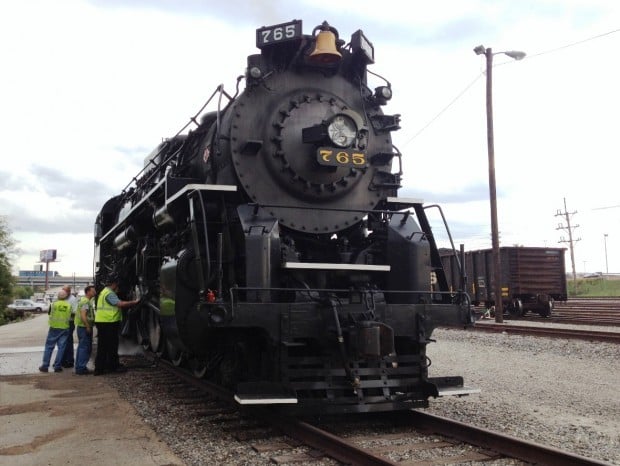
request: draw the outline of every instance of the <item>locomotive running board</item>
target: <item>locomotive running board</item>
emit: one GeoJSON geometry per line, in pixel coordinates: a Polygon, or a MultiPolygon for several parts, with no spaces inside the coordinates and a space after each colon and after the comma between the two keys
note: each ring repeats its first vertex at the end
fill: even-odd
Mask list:
{"type": "Polygon", "coordinates": [[[309,270],[336,270],[367,271],[385,272],[391,269],[390,265],[381,265],[359,264],[350,264],[328,263],[318,263],[296,262],[285,262],[282,267],[286,269],[309,270]]]}
{"type": "Polygon", "coordinates": [[[184,195],[188,192],[193,191],[210,191],[217,192],[215,191],[226,192],[236,192],[237,188],[235,185],[227,185],[205,184],[187,184],[177,191],[172,195],[168,197],[166,192],[167,201],[166,199],[166,204],[171,204],[177,199],[184,195]]]}
{"type": "Polygon", "coordinates": [[[290,404],[297,404],[298,400],[293,390],[288,389],[280,384],[267,382],[248,382],[237,385],[237,392],[234,396],[235,401],[239,404],[244,405],[290,404]]]}
{"type": "Polygon", "coordinates": [[[386,201],[388,205],[392,206],[398,210],[402,210],[417,205],[422,205],[425,200],[417,198],[395,197],[387,197],[386,201]]]}

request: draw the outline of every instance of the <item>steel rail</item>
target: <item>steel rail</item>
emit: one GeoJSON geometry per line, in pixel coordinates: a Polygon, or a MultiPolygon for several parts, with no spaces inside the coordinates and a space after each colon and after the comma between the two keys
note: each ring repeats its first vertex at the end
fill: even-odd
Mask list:
{"type": "Polygon", "coordinates": [[[279,428],[285,427],[286,434],[293,437],[307,445],[323,452],[328,456],[345,464],[349,464],[363,466],[394,466],[400,464],[381,456],[378,456],[367,450],[348,442],[344,439],[312,425],[300,420],[280,417],[275,420],[275,422],[279,428]]]}
{"type": "Polygon", "coordinates": [[[496,432],[439,416],[413,410],[401,414],[409,418],[409,421],[417,427],[429,430],[441,435],[452,437],[458,440],[495,451],[505,456],[536,464],[548,465],[581,466],[598,465],[609,466],[609,464],[601,461],[588,458],[575,454],[496,432]]]}
{"type": "Polygon", "coordinates": [[[515,334],[535,336],[542,336],[558,338],[577,339],[592,341],[596,341],[612,343],[620,343],[620,332],[610,332],[559,328],[555,327],[541,327],[523,326],[488,323],[475,325],[471,330],[477,331],[498,332],[504,332],[510,334],[515,334]]]}
{"type": "MultiPolygon", "coordinates": [[[[328,432],[297,419],[275,414],[272,410],[260,407],[255,407],[248,411],[255,417],[308,446],[319,450],[324,456],[328,456],[344,463],[365,466],[383,466],[394,466],[398,464],[387,459],[376,455],[328,432]]],[[[238,408],[240,407],[234,403],[233,393],[219,386],[197,378],[166,360],[155,358],[151,354],[145,355],[148,359],[174,375],[190,385],[202,389],[225,402],[238,408]]]]}
{"type": "MultiPolygon", "coordinates": [[[[448,437],[481,448],[490,450],[504,456],[538,464],[561,464],[565,466],[592,465],[610,466],[607,463],[514,437],[439,416],[415,410],[396,412],[392,414],[395,422],[412,425],[417,429],[448,437]]],[[[278,414],[268,408],[258,407],[247,411],[254,417],[270,425],[307,446],[317,450],[317,457],[327,456],[346,464],[365,466],[392,466],[403,464],[375,454],[371,451],[299,419],[278,414]]],[[[154,358],[152,354],[145,354],[148,360],[166,370],[190,385],[201,388],[222,400],[236,406],[231,392],[221,387],[195,377],[184,370],[162,359],[154,358]]]]}

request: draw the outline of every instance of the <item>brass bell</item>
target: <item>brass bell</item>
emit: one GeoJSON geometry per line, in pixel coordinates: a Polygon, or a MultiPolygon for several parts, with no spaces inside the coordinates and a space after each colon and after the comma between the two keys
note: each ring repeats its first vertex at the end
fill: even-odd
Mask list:
{"type": "Polygon", "coordinates": [[[336,47],[336,34],[331,30],[332,28],[325,21],[323,25],[315,29],[321,29],[316,38],[315,44],[315,48],[309,56],[311,62],[323,64],[329,64],[337,62],[341,60],[342,56],[336,47]]]}

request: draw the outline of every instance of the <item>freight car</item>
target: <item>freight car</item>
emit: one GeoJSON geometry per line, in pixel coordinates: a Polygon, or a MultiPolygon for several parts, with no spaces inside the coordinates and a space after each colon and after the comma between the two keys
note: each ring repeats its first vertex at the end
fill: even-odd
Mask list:
{"type": "Polygon", "coordinates": [[[397,197],[402,177],[402,155],[392,143],[391,133],[400,128],[400,116],[382,113],[392,96],[391,84],[376,74],[381,85],[371,90],[367,81],[367,67],[375,61],[373,45],[359,29],[346,46],[336,29],[325,22],[303,35],[301,20],[257,29],[256,44],[261,53],[248,56],[246,72],[237,80],[237,92],[231,96],[220,85],[202,108],[216,106],[215,110],[200,112],[187,125],[192,128],[163,141],[146,159],[143,169],[120,194],[113,197],[100,210],[95,227],[95,280],[100,291],[110,273],[120,276],[120,298],[139,297],[140,306],[125,317],[124,333],[174,363],[190,367],[194,374],[232,390],[239,404],[274,404],[289,412],[334,413],[396,410],[428,405],[428,398],[448,392],[461,393],[462,377],[429,378],[426,348],[437,325],[467,326],[474,323],[467,294],[450,292],[426,211],[421,200],[397,197]]]}
{"type": "MultiPolygon", "coordinates": [[[[523,247],[500,247],[502,305],[511,316],[522,316],[529,311],[537,313],[544,317],[549,317],[554,307],[554,301],[567,301],[567,285],[565,269],[565,248],[523,247]]],[[[495,305],[496,300],[491,249],[464,252],[464,269],[468,282],[466,288],[470,293],[473,305],[483,304],[488,308],[495,305]]],[[[459,261],[451,251],[442,250],[441,255],[451,288],[458,289],[461,283],[459,261]]]]}

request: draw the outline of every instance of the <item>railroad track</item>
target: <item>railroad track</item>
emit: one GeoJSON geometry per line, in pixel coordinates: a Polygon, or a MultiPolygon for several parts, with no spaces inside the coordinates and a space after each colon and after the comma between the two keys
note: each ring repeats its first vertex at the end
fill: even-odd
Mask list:
{"type": "MultiPolygon", "coordinates": [[[[514,321],[548,322],[557,323],[585,325],[616,326],[620,326],[620,298],[570,298],[567,302],[555,301],[551,317],[542,317],[538,314],[533,312],[528,312],[525,316],[519,317],[513,317],[506,313],[503,319],[514,321]]],[[[485,308],[475,308],[475,313],[479,315],[483,314],[485,308]]]]}
{"type": "MultiPolygon", "coordinates": [[[[132,357],[125,360],[131,371],[121,377],[138,376],[140,383],[158,386],[157,396],[171,398],[162,402],[168,412],[176,410],[175,404],[182,404],[190,414],[184,416],[199,418],[199,425],[206,429],[217,429],[230,436],[232,442],[240,442],[261,458],[276,464],[287,464],[312,461],[316,464],[395,465],[451,464],[460,463],[501,464],[507,457],[529,463],[575,465],[601,465],[605,463],[437,416],[411,411],[360,416],[342,416],[309,422],[276,414],[271,408],[238,409],[231,393],[202,379],[197,379],[185,370],[148,355],[147,360],[143,357],[132,357]]],[[[149,401],[140,399],[139,404],[149,401]]],[[[250,455],[247,460],[253,462],[250,455]]]]}
{"type": "Polygon", "coordinates": [[[598,341],[612,343],[620,343],[620,332],[614,332],[596,331],[585,329],[568,329],[548,326],[538,327],[519,325],[514,325],[498,324],[483,321],[476,324],[473,328],[476,331],[503,332],[509,334],[531,335],[536,336],[543,336],[555,338],[577,339],[591,341],[598,341]]]}
{"type": "Polygon", "coordinates": [[[620,298],[570,298],[567,302],[556,302],[555,307],[552,314],[551,321],[558,322],[584,324],[609,325],[620,325],[620,298]]]}

